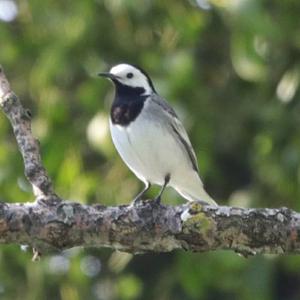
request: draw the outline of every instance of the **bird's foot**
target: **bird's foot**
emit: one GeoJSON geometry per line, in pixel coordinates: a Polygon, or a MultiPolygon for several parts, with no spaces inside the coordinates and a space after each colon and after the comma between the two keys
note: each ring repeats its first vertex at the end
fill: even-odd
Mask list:
{"type": "Polygon", "coordinates": [[[141,197],[138,197],[134,198],[134,199],[131,203],[131,205],[135,206],[136,205],[143,201],[141,197]]]}
{"type": "Polygon", "coordinates": [[[153,199],[142,199],[142,197],[138,195],[131,203],[130,206],[135,206],[149,204],[152,206],[160,206],[161,202],[161,196],[158,196],[152,200],[153,199]]]}
{"type": "Polygon", "coordinates": [[[157,206],[159,206],[161,203],[161,196],[160,195],[155,198],[154,199],[153,201],[152,199],[153,204],[157,206]]]}

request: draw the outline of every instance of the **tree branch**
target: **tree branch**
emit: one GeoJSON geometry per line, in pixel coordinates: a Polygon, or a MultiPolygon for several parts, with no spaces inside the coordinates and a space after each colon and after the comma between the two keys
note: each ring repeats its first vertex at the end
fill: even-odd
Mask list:
{"type": "Polygon", "coordinates": [[[25,170],[25,175],[32,185],[35,196],[52,196],[51,199],[57,198],[55,195],[51,181],[41,161],[39,144],[38,140],[33,137],[31,130],[31,114],[29,109],[24,109],[24,108],[15,93],[11,90],[10,85],[1,66],[0,67],[0,106],[8,118],[12,126],[18,145],[18,146],[23,158],[25,170]]]}
{"type": "Polygon", "coordinates": [[[108,247],[133,253],[150,252],[167,252],[176,249],[181,249],[195,251],[207,251],[220,249],[227,250],[233,250],[244,255],[260,253],[300,253],[300,214],[285,208],[277,209],[246,209],[230,207],[216,207],[203,206],[197,202],[178,206],[157,206],[150,200],[135,206],[127,206],[111,207],[82,205],[78,203],[64,202],[51,206],[39,201],[34,204],[0,204],[0,243],[18,243],[30,245],[42,252],[47,252],[51,250],[60,250],[78,246],[108,247]]]}
{"type": "Polygon", "coordinates": [[[286,208],[274,209],[246,209],[230,207],[217,207],[203,206],[199,203],[195,202],[177,206],[170,206],[158,205],[151,201],[142,202],[134,206],[107,207],[99,205],[89,206],[62,200],[55,194],[51,181],[41,161],[38,141],[32,136],[31,127],[31,117],[29,111],[23,108],[18,98],[11,89],[2,69],[0,67],[0,106],[10,121],[24,162],[26,176],[33,186],[36,199],[35,203],[16,204],[0,203],[0,243],[8,243],[27,244],[42,252],[67,249],[76,246],[108,247],[134,253],[150,252],[164,252],[179,249],[195,251],[207,251],[220,249],[233,250],[245,256],[258,253],[300,253],[300,214],[286,208]]]}

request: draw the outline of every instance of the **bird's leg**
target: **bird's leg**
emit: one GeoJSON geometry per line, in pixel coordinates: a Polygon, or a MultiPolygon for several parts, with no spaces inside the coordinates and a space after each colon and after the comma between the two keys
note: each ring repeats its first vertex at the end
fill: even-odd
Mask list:
{"type": "Polygon", "coordinates": [[[134,198],[133,203],[134,204],[135,204],[140,201],[142,200],[142,196],[148,191],[151,186],[152,185],[148,182],[145,182],[145,186],[143,190],[134,198]]]}
{"type": "Polygon", "coordinates": [[[165,177],[164,185],[162,187],[158,195],[154,200],[156,204],[160,204],[161,200],[161,197],[166,187],[170,180],[170,174],[167,174],[165,177]]]}

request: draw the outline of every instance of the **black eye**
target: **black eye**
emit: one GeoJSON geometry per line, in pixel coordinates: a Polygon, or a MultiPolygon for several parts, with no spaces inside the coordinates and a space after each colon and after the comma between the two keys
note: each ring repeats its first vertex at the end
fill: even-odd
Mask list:
{"type": "Polygon", "coordinates": [[[126,77],[130,79],[133,78],[133,73],[129,72],[131,73],[127,73],[126,77]]]}

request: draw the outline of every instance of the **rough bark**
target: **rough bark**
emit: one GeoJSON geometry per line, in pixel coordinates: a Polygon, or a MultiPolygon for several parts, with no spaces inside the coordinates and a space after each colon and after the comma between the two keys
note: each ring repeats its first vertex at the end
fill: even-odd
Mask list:
{"type": "Polygon", "coordinates": [[[33,204],[0,204],[0,243],[11,243],[28,244],[42,252],[65,249],[77,246],[109,247],[133,253],[152,252],[165,252],[180,249],[195,251],[207,251],[219,249],[230,249],[245,255],[260,253],[298,253],[300,249],[300,215],[286,208],[276,209],[246,209],[230,207],[215,207],[203,206],[197,202],[178,206],[170,206],[156,205],[150,200],[134,206],[105,207],[100,205],[96,206],[89,206],[66,201],[55,205],[49,205],[44,201],[40,200],[33,204]]]}
{"type": "Polygon", "coordinates": [[[28,110],[24,109],[18,98],[11,89],[2,69],[0,67],[0,106],[11,123],[16,140],[24,161],[25,174],[34,189],[36,199],[35,203],[0,203],[0,243],[28,244],[39,251],[35,253],[61,250],[77,246],[92,247],[108,247],[133,253],[154,252],[164,252],[180,249],[195,251],[208,251],[220,249],[233,250],[245,256],[258,253],[300,253],[300,214],[286,208],[274,209],[246,209],[231,207],[215,207],[205,206],[195,202],[177,206],[156,205],[152,200],[141,202],[134,206],[105,207],[100,205],[89,206],[62,200],[55,193],[49,177],[41,161],[38,141],[32,136],[31,127],[31,116],[28,110]]]}

